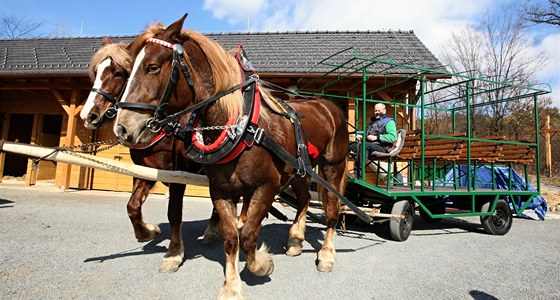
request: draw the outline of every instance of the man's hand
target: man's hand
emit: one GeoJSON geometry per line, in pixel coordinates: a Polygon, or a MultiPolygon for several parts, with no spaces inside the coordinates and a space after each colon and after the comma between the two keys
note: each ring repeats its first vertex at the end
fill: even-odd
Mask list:
{"type": "Polygon", "coordinates": [[[373,135],[369,135],[365,138],[369,141],[375,141],[377,140],[377,136],[373,135]]]}
{"type": "Polygon", "coordinates": [[[356,139],[357,141],[361,141],[362,139],[362,135],[358,135],[360,134],[356,135],[356,139]]]}

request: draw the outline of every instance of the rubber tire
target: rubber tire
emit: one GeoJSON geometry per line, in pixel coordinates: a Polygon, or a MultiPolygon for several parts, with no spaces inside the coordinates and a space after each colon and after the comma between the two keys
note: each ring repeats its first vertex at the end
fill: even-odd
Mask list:
{"type": "Polygon", "coordinates": [[[391,213],[397,215],[403,215],[406,217],[401,220],[390,219],[389,224],[390,235],[394,240],[403,242],[407,240],[411,232],[413,224],[413,219],[414,215],[411,203],[407,200],[402,200],[395,203],[392,208],[391,213]]]}
{"type": "MultiPolygon", "coordinates": [[[[501,199],[497,202],[495,210],[494,215],[490,216],[480,216],[481,223],[485,231],[490,234],[495,235],[505,235],[510,229],[512,225],[513,221],[512,212],[508,204],[505,200],[501,199]]],[[[491,206],[492,202],[485,202],[481,208],[481,212],[488,212],[491,206]]]]}
{"type": "MultiPolygon", "coordinates": [[[[422,208],[418,208],[419,214],[423,221],[427,223],[434,224],[439,223],[444,218],[433,218],[428,215],[422,208]]],[[[445,203],[441,202],[443,203],[438,203],[427,207],[433,215],[434,214],[444,214],[445,212],[445,203]]]]}

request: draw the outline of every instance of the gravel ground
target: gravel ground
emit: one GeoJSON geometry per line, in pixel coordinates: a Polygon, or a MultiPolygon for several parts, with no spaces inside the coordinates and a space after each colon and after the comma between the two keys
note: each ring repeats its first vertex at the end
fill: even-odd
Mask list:
{"type": "MultiPolygon", "coordinates": [[[[319,273],[313,263],[322,240],[323,225],[309,223],[304,252],[300,257],[286,257],[283,253],[289,225],[272,217],[263,222],[262,239],[269,245],[275,261],[275,271],[270,277],[258,278],[243,270],[241,275],[248,298],[253,299],[408,299],[560,299],[558,284],[560,280],[560,219],[548,218],[545,222],[515,218],[511,231],[505,236],[485,235],[477,218],[447,219],[436,225],[424,224],[417,216],[411,237],[405,242],[389,241],[382,225],[368,226],[357,223],[344,235],[336,236],[337,260],[333,273],[319,273]]],[[[177,273],[160,275],[158,268],[168,243],[169,227],[166,218],[166,202],[161,195],[150,196],[144,207],[145,219],[160,225],[163,231],[162,238],[148,243],[139,243],[135,240],[126,212],[127,193],[80,191],[62,192],[54,188],[42,186],[29,187],[0,183],[0,299],[215,299],[223,279],[224,256],[221,242],[204,246],[198,239],[206,226],[211,207],[208,199],[187,198],[184,207],[183,237],[185,241],[185,262],[177,273]]],[[[294,210],[278,205],[279,209],[292,219],[294,210]]],[[[242,255],[240,267],[245,266],[242,255]]]]}

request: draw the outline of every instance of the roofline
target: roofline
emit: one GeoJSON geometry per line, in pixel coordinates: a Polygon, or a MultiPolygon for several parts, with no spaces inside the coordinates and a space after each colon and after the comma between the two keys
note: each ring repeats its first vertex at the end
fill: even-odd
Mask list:
{"type": "MultiPolygon", "coordinates": [[[[336,34],[340,33],[347,34],[359,34],[382,33],[410,33],[414,34],[414,30],[403,30],[397,29],[399,30],[338,30],[334,31],[326,30],[318,30],[312,31],[308,30],[304,31],[274,31],[236,32],[199,32],[205,35],[270,35],[293,34],[336,34]]],[[[139,35],[102,35],[100,36],[81,36],[59,37],[38,37],[20,38],[12,39],[0,38],[0,41],[12,41],[19,40],[17,41],[36,40],[56,40],[79,39],[100,39],[104,37],[115,38],[135,38],[139,35]]]]}

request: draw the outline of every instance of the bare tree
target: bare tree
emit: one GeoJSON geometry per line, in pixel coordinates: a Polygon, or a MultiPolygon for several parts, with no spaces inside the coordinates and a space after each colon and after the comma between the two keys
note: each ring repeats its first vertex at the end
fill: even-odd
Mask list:
{"type": "Polygon", "coordinates": [[[548,6],[545,4],[528,4],[523,7],[522,12],[524,15],[524,19],[532,23],[541,24],[548,24],[560,27],[560,0],[548,0],[548,6]]]}
{"type": "Polygon", "coordinates": [[[70,37],[74,35],[72,29],[70,28],[72,27],[67,24],[63,23],[58,23],[60,24],[57,24],[52,32],[51,31],[50,37],[53,38],[57,38],[70,37]]]}
{"type": "Polygon", "coordinates": [[[36,30],[40,28],[44,24],[41,22],[36,22],[30,21],[22,17],[21,18],[14,15],[4,16],[0,19],[0,38],[8,38],[13,39],[18,38],[22,38],[35,36],[36,30]]]}
{"type": "MultiPolygon", "coordinates": [[[[470,99],[463,98],[464,104],[469,103],[473,108],[471,112],[471,124],[474,131],[486,133],[490,130],[496,134],[504,133],[504,124],[514,108],[525,105],[514,101],[502,101],[502,99],[514,99],[523,93],[522,86],[532,85],[536,74],[547,62],[548,58],[545,52],[535,52],[531,44],[531,40],[527,32],[527,21],[517,14],[518,9],[513,4],[503,8],[503,15],[496,15],[486,14],[478,25],[453,34],[450,40],[443,46],[441,60],[459,72],[463,72],[472,77],[480,79],[475,83],[477,90],[472,92],[470,99]],[[480,74],[490,75],[493,77],[484,77],[480,74]]],[[[465,93],[461,91],[454,91],[459,94],[465,93]]]]}

